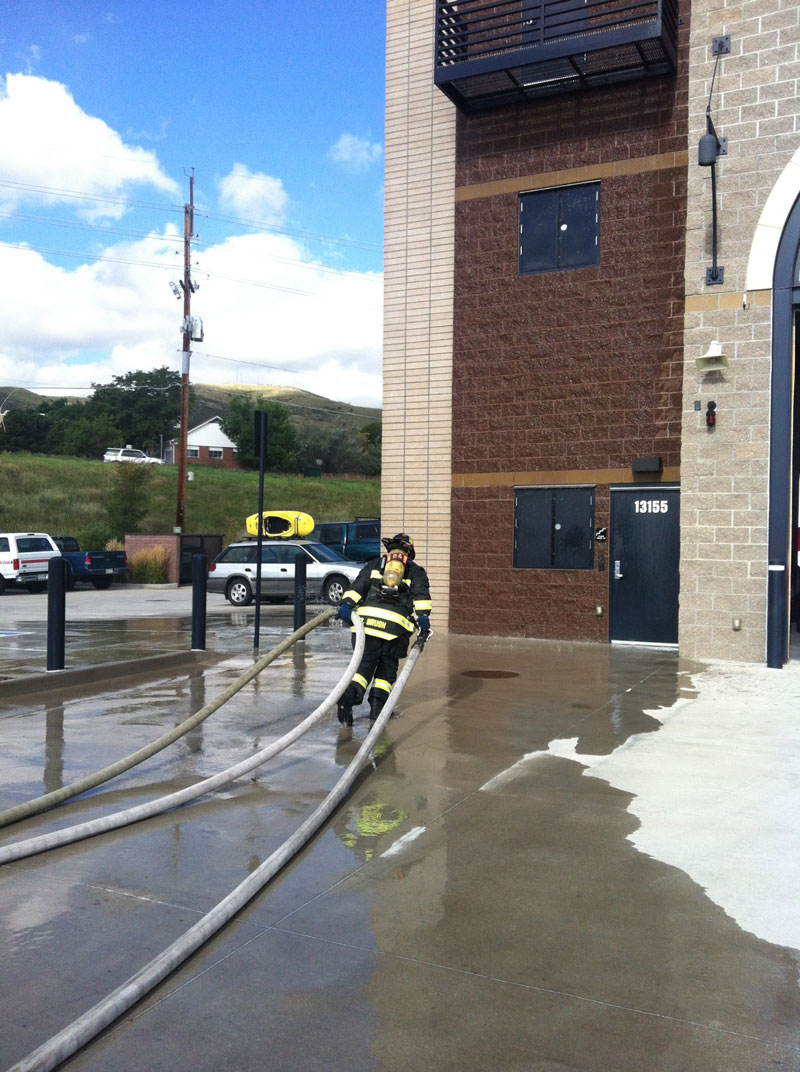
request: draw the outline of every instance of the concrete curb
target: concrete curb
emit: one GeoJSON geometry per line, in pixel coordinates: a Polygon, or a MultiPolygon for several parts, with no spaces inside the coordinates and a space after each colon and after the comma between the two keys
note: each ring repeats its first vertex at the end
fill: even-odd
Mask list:
{"type": "Polygon", "coordinates": [[[134,677],[153,676],[170,671],[187,672],[196,666],[206,666],[220,661],[225,657],[204,651],[186,651],[91,665],[0,680],[0,702],[24,695],[29,698],[34,694],[82,687],[88,685],[115,685],[122,679],[134,677]]]}

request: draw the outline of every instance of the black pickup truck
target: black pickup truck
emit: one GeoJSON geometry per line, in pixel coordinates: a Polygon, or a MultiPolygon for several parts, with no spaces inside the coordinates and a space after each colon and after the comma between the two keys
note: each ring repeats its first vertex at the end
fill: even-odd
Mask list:
{"type": "Polygon", "coordinates": [[[66,563],[66,588],[71,591],[78,581],[89,582],[97,589],[107,589],[114,581],[125,577],[128,571],[126,551],[82,551],[76,538],[69,536],[55,536],[54,541],[66,563]]]}

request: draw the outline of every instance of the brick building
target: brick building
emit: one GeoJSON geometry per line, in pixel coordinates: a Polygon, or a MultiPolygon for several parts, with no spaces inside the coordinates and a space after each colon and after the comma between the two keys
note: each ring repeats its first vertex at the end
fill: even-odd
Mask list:
{"type": "Polygon", "coordinates": [[[644,643],[678,643],[685,654],[783,662],[788,650],[791,593],[797,588],[796,519],[797,456],[792,465],[792,302],[800,219],[791,214],[800,186],[797,87],[800,26],[797,7],[781,9],[780,0],[716,7],[704,0],[639,4],[559,4],[563,25],[553,28],[550,7],[537,0],[479,3],[475,0],[387,0],[387,48],[383,526],[412,531],[432,579],[437,625],[453,632],[644,643]],[[698,140],[707,130],[706,105],[719,141],[714,166],[698,166],[698,140]]]}
{"type": "MultiPolygon", "coordinates": [[[[219,417],[213,417],[188,430],[187,435],[187,464],[211,465],[228,469],[238,469],[235,444],[222,430],[219,417]]],[[[175,457],[178,441],[173,439],[168,448],[167,462],[175,465],[175,457]]]]}

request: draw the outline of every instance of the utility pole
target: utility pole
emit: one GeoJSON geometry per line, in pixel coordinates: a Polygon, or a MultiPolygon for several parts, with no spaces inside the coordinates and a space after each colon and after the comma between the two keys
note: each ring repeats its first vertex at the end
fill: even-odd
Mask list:
{"type": "Polygon", "coordinates": [[[183,292],[182,358],[180,422],[178,453],[178,483],[176,521],[175,530],[178,534],[183,532],[185,517],[189,385],[189,371],[192,336],[191,301],[192,290],[191,277],[191,258],[190,249],[193,230],[193,190],[194,176],[193,170],[189,180],[189,203],[184,205],[184,272],[181,284],[183,292]]]}

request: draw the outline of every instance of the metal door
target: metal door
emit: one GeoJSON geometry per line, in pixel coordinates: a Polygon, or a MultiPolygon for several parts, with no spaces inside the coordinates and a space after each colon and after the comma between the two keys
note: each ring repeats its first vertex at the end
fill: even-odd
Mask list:
{"type": "Polygon", "coordinates": [[[680,538],[679,515],[679,488],[660,486],[634,487],[611,489],[611,521],[609,546],[610,640],[657,644],[676,644],[678,639],[679,561],[680,538]]]}

